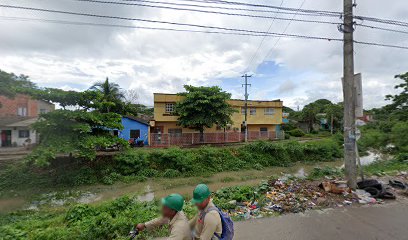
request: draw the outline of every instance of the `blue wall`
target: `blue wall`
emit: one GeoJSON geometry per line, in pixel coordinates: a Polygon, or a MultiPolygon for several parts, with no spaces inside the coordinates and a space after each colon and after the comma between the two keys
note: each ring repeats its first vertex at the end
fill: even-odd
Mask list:
{"type": "Polygon", "coordinates": [[[145,145],[148,145],[148,130],[149,126],[147,124],[141,123],[135,120],[130,119],[125,117],[122,117],[122,124],[124,128],[123,130],[119,131],[119,137],[124,139],[128,141],[130,138],[130,130],[140,130],[140,139],[145,139],[145,145]]]}

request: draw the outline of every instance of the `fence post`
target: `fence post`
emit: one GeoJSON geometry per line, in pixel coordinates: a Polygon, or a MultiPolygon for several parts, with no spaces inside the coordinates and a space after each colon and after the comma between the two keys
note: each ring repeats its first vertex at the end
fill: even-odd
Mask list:
{"type": "Polygon", "coordinates": [[[168,147],[169,146],[170,148],[170,134],[167,134],[168,147]]]}
{"type": "Polygon", "coordinates": [[[191,133],[191,145],[195,144],[194,143],[194,133],[191,133]]]}

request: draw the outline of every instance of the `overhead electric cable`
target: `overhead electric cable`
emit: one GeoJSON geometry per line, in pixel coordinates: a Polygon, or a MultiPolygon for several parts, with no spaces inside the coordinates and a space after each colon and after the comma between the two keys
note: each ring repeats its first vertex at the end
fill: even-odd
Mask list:
{"type": "Polygon", "coordinates": [[[244,29],[227,28],[225,27],[211,26],[196,24],[185,23],[169,22],[170,21],[153,20],[137,18],[124,17],[118,16],[103,15],[88,13],[83,13],[67,11],[38,8],[20,6],[12,5],[0,5],[0,7],[7,8],[24,10],[44,12],[63,14],[79,16],[93,17],[98,18],[114,19],[132,21],[138,21],[143,22],[163,24],[192,27],[213,29],[231,31],[252,33],[259,34],[269,34],[279,36],[285,36],[290,37],[311,39],[332,40],[336,40],[335,38],[331,38],[310,36],[294,34],[267,33],[266,32],[244,29]]]}
{"type": "MultiPolygon", "coordinates": [[[[157,4],[169,5],[178,6],[183,6],[192,7],[216,9],[226,10],[241,11],[259,12],[266,13],[276,13],[290,15],[296,14],[292,12],[287,12],[279,9],[278,11],[274,10],[255,9],[251,8],[245,8],[229,7],[209,5],[203,5],[187,3],[167,2],[160,1],[144,0],[120,0],[123,2],[141,2],[157,4]]],[[[336,15],[331,14],[319,13],[298,13],[298,15],[308,16],[329,17],[334,17],[338,18],[342,15],[338,14],[334,14],[336,15]]]]}
{"type": "Polygon", "coordinates": [[[375,22],[380,23],[392,25],[402,26],[404,27],[408,27],[408,22],[396,21],[398,20],[382,19],[373,17],[361,16],[354,16],[355,19],[359,19],[359,20],[375,22]]]}
{"type": "Polygon", "coordinates": [[[394,29],[386,28],[375,26],[363,24],[358,24],[358,23],[354,25],[359,26],[367,28],[375,29],[385,31],[393,32],[397,33],[408,34],[408,31],[398,30],[394,29]]]}
{"type": "MultiPolygon", "coordinates": [[[[281,38],[279,37],[275,43],[272,47],[268,52],[266,56],[264,57],[263,61],[265,61],[265,58],[266,60],[278,44],[279,43],[281,38]]],[[[289,27],[292,21],[291,20],[286,26],[283,32],[281,33],[285,34],[289,27]]],[[[298,10],[301,10],[306,1],[307,0],[303,0],[303,1],[299,7],[298,10]]],[[[297,16],[295,15],[294,15],[292,20],[297,16]]]]}
{"type": "MultiPolygon", "coordinates": [[[[56,20],[36,19],[40,21],[44,21],[67,24],[87,25],[98,26],[120,27],[135,28],[158,30],[181,31],[189,32],[210,33],[215,33],[241,35],[259,36],[262,37],[266,35],[273,37],[280,36],[285,37],[306,39],[317,40],[323,40],[332,41],[343,42],[343,38],[333,38],[327,37],[311,36],[296,34],[286,34],[270,32],[266,32],[243,29],[227,28],[223,27],[209,26],[195,24],[181,23],[152,20],[133,18],[114,16],[99,15],[87,13],[81,13],[65,11],[36,8],[8,5],[0,5],[0,7],[25,10],[47,12],[82,16],[102,18],[125,20],[147,22],[151,23],[168,24],[172,25],[183,26],[221,30],[230,31],[228,32],[219,32],[203,31],[191,29],[181,29],[167,28],[149,27],[131,26],[110,24],[96,23],[76,22],[70,21],[56,20]]],[[[370,42],[354,41],[355,43],[365,45],[377,46],[394,48],[401,49],[407,49],[408,51],[408,46],[402,46],[370,42]]],[[[34,19],[24,18],[27,19],[32,20],[34,19]]]]}
{"type": "MultiPolygon", "coordinates": [[[[216,14],[245,17],[257,18],[274,19],[286,21],[291,21],[294,19],[275,16],[268,16],[256,15],[237,13],[222,12],[216,11],[212,11],[196,9],[186,8],[173,7],[163,6],[145,4],[133,3],[119,2],[111,1],[89,0],[76,0],[74,1],[87,2],[93,3],[110,4],[123,5],[136,6],[140,6],[154,8],[166,9],[184,11],[188,11],[204,13],[216,14]]],[[[334,22],[317,20],[299,19],[294,21],[309,23],[330,24],[334,25],[338,25],[340,23],[338,22],[334,22]]]]}
{"type": "MultiPolygon", "coordinates": [[[[249,62],[248,66],[245,71],[246,73],[250,67],[251,66],[253,61],[258,53],[258,52],[262,46],[265,40],[265,36],[260,43],[258,47],[252,56],[249,62]]],[[[275,21],[275,19],[273,19],[267,31],[268,32],[270,31],[275,21]]],[[[285,0],[282,0],[280,4],[280,8],[283,5],[284,1],[285,0]]],[[[276,13],[275,16],[277,15],[276,13]]]]}
{"type": "MultiPolygon", "coordinates": [[[[209,1],[207,0],[185,0],[188,1],[193,2],[212,3],[218,4],[233,5],[237,5],[254,7],[263,8],[268,8],[279,9],[289,11],[295,11],[296,13],[297,9],[296,8],[280,7],[272,5],[259,4],[255,4],[239,2],[230,1],[214,0],[209,1]]],[[[343,12],[332,11],[322,10],[318,10],[302,9],[301,12],[316,13],[328,14],[333,15],[341,16],[343,12]]],[[[124,0],[127,1],[129,0],[124,0]]]]}

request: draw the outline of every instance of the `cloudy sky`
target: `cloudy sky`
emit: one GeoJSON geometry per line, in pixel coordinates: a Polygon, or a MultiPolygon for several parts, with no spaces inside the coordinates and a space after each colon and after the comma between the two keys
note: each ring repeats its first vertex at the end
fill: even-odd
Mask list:
{"type": "MultiPolygon", "coordinates": [[[[59,24],[34,20],[38,19],[149,27],[160,27],[197,30],[204,29],[145,22],[111,19],[12,9],[0,7],[0,70],[28,75],[40,86],[79,90],[87,89],[95,82],[108,77],[125,89],[136,89],[141,103],[152,106],[153,92],[175,93],[183,90],[183,84],[200,85],[219,85],[225,90],[232,93],[234,98],[243,98],[242,73],[252,72],[250,99],[282,99],[285,105],[292,107],[302,106],[319,98],[326,98],[337,102],[342,100],[341,80],[342,72],[342,42],[270,37],[228,35],[203,33],[164,31],[128,28],[59,24]]],[[[0,4],[133,18],[252,30],[335,38],[343,37],[335,25],[321,24],[194,12],[138,6],[94,3],[72,0],[0,0],[0,4]]],[[[362,72],[363,76],[365,109],[384,105],[384,95],[394,91],[392,87],[396,84],[393,75],[408,71],[407,50],[355,45],[356,72],[362,72]]],[[[357,0],[356,14],[408,22],[408,0],[357,0]]],[[[297,8],[336,11],[342,11],[342,0],[230,0],[297,8]]],[[[408,34],[396,33],[357,27],[355,40],[408,46],[408,34]]],[[[205,8],[210,11],[220,11],[246,14],[292,18],[293,15],[213,9],[205,8]]],[[[180,0],[154,0],[164,2],[213,6],[249,8],[244,6],[197,3],[180,0]]],[[[338,18],[299,16],[295,19],[308,19],[339,22],[338,18]]],[[[405,30],[404,27],[376,24],[382,27],[405,30]]],[[[150,5],[169,6],[164,4],[142,2],[150,5]]],[[[141,1],[117,1],[137,4],[141,1]]],[[[188,7],[194,9],[205,9],[200,7],[188,7]]],[[[372,25],[376,23],[363,22],[372,25]]]]}

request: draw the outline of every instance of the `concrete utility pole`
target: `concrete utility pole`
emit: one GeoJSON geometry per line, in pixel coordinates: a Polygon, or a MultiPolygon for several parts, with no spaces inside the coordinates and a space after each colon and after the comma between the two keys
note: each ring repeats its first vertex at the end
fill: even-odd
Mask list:
{"type": "Polygon", "coordinates": [[[343,27],[344,37],[344,82],[343,86],[344,104],[344,150],[345,172],[349,187],[353,189],[357,188],[357,176],[356,153],[356,133],[355,135],[356,128],[355,124],[356,118],[355,107],[356,109],[356,92],[354,82],[354,44],[353,33],[354,29],[353,8],[354,7],[353,0],[344,0],[344,23],[343,27]]]}
{"type": "Polygon", "coordinates": [[[245,75],[241,76],[245,78],[245,84],[242,84],[243,87],[245,87],[245,103],[244,107],[245,115],[244,123],[245,127],[245,142],[249,141],[248,140],[248,128],[247,124],[248,102],[248,95],[249,97],[248,90],[248,86],[251,86],[251,84],[248,84],[248,78],[252,77],[252,75],[245,74],[245,75]]]}

